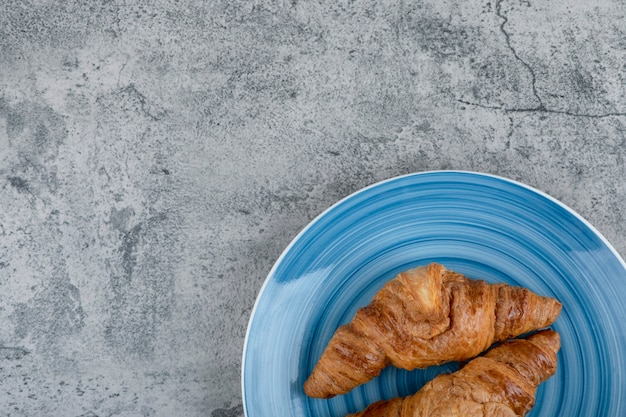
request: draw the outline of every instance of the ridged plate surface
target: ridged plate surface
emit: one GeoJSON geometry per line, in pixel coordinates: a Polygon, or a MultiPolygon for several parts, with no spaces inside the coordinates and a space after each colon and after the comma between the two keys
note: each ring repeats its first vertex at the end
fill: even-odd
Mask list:
{"type": "Polygon", "coordinates": [[[626,264],[604,238],[588,223],[573,211],[549,196],[522,184],[499,177],[468,172],[438,171],[398,177],[366,188],[342,200],[320,215],[297,236],[277,261],[259,295],[249,323],[244,350],[242,376],[244,407],[247,417],[289,416],[338,417],[360,410],[376,400],[412,394],[437,374],[458,369],[457,363],[409,372],[389,367],[377,378],[345,395],[328,400],[312,399],[305,396],[302,386],[335,330],[351,319],[359,307],[366,305],[377,290],[400,271],[435,261],[470,277],[525,286],[540,294],[555,297],[563,303],[563,311],[553,328],[561,334],[562,343],[556,375],[540,386],[535,407],[529,416],[626,416],[626,264]]]}

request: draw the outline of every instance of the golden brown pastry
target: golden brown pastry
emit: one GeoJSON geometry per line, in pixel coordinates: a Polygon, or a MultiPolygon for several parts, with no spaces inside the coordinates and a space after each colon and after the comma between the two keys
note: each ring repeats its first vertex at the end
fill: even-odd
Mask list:
{"type": "Polygon", "coordinates": [[[305,393],[311,397],[326,398],[345,393],[377,376],[385,366],[391,365],[408,370],[455,361],[467,360],[484,351],[495,342],[502,341],[553,324],[561,310],[561,304],[552,298],[542,297],[524,288],[500,284],[488,284],[481,280],[473,280],[434,263],[401,273],[386,284],[374,297],[371,303],[357,312],[351,323],[342,326],[336,331],[304,386],[305,393]]]}
{"type": "Polygon", "coordinates": [[[557,359],[556,355],[560,347],[559,334],[551,330],[543,330],[525,339],[512,340],[492,349],[486,354],[471,361],[459,371],[448,375],[440,375],[429,382],[414,395],[375,403],[360,412],[347,417],[522,417],[534,406],[536,390],[539,384],[547,379],[555,373],[557,359]]]}

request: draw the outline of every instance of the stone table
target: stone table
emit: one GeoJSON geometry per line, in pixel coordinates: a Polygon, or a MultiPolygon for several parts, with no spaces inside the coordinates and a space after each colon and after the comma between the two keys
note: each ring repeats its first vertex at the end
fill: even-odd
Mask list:
{"type": "Polygon", "coordinates": [[[241,416],[240,365],[245,330],[255,298],[274,261],[297,232],[329,205],[364,186],[398,175],[426,170],[459,169],[496,174],[527,183],[563,201],[595,225],[623,256],[626,252],[626,5],[623,1],[417,0],[413,2],[260,0],[202,1],[4,1],[0,5],[0,405],[1,416],[241,416]]]}

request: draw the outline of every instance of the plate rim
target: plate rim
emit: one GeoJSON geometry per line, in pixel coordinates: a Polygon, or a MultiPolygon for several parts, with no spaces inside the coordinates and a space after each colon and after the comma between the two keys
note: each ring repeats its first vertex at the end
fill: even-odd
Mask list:
{"type": "Polygon", "coordinates": [[[580,221],[600,239],[613,254],[626,271],[626,262],[602,233],[580,214],[564,203],[543,191],[529,185],[513,179],[494,174],[468,170],[428,170],[399,175],[378,181],[357,190],[345,196],[334,203],[321,212],[305,225],[294,237],[284,249],[274,263],[257,294],[247,325],[243,348],[241,366],[241,388],[244,417],[249,417],[246,402],[245,383],[246,356],[251,327],[259,302],[276,270],[291,249],[302,236],[329,212],[346,201],[370,189],[378,187],[388,183],[411,177],[415,177],[432,174],[461,174],[473,176],[490,178],[524,188],[539,195],[560,206],[580,221]]]}

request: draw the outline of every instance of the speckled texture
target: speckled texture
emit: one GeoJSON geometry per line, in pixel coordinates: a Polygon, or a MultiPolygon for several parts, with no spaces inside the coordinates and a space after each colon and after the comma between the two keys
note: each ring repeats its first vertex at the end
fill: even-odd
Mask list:
{"type": "Polygon", "coordinates": [[[296,233],[327,206],[366,185],[396,175],[431,169],[465,169],[502,175],[533,185],[568,204],[595,225],[623,256],[626,252],[626,3],[620,0],[535,2],[531,0],[382,2],[376,1],[136,1],[7,1],[0,2],[0,398],[1,416],[241,416],[240,365],[245,330],[254,300],[273,262],[296,233]]]}

